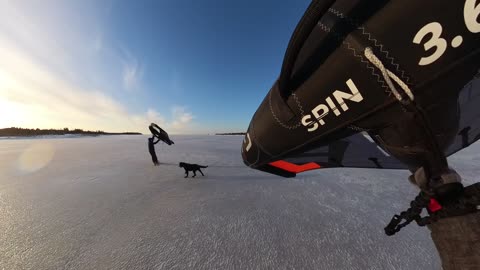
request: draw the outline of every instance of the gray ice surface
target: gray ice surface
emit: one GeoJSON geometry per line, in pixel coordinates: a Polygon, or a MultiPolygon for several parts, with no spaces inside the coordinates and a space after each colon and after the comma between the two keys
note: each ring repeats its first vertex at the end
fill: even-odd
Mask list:
{"type": "MultiPolygon", "coordinates": [[[[404,171],[365,169],[334,169],[309,172],[292,179],[286,179],[253,170],[243,166],[240,155],[242,136],[173,136],[174,146],[157,144],[157,152],[162,165],[154,168],[149,157],[146,136],[105,136],[92,138],[38,139],[0,140],[0,269],[383,269],[440,269],[439,259],[427,229],[412,224],[393,237],[384,236],[383,228],[393,215],[405,209],[418,191],[407,182],[408,173],[404,171]],[[207,176],[185,179],[183,170],[177,166],[180,161],[210,165],[204,172],[207,176]]],[[[478,180],[479,146],[475,145],[451,158],[453,166],[470,182],[478,180]]]]}

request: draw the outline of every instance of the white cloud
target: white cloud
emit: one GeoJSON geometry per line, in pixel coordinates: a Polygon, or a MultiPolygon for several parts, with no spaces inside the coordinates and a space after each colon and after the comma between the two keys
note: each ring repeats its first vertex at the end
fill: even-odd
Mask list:
{"type": "Polygon", "coordinates": [[[179,106],[174,106],[172,109],[172,113],[173,119],[171,125],[172,129],[175,130],[181,131],[189,128],[189,126],[194,117],[191,113],[187,111],[185,107],[179,106]]]}
{"type": "Polygon", "coordinates": [[[24,52],[16,48],[0,37],[0,81],[0,127],[20,126],[24,127],[55,128],[65,127],[112,131],[134,131],[147,132],[149,123],[154,122],[172,129],[173,133],[180,133],[184,131],[186,126],[193,118],[192,114],[183,107],[173,107],[172,112],[172,118],[170,122],[153,109],[149,109],[145,113],[135,114],[129,112],[125,106],[111,97],[97,90],[82,89],[70,83],[40,64],[36,63],[24,52]]]}
{"type": "Polygon", "coordinates": [[[152,108],[140,113],[134,113],[128,109],[128,105],[106,94],[105,89],[97,89],[90,84],[78,85],[71,80],[78,75],[93,74],[109,82],[121,77],[124,88],[130,90],[140,89],[144,69],[140,61],[126,49],[120,49],[120,54],[113,52],[104,45],[108,43],[100,30],[92,36],[90,29],[76,29],[63,33],[61,23],[65,24],[65,18],[54,19],[48,22],[49,8],[44,9],[45,14],[40,14],[35,7],[28,4],[22,6],[16,1],[6,2],[0,1],[0,128],[14,126],[36,128],[80,128],[92,130],[148,132],[148,125],[152,122],[159,124],[171,133],[189,133],[193,115],[184,107],[174,105],[168,118],[152,108]],[[104,68],[113,64],[119,63],[118,74],[104,68]],[[102,56],[111,57],[102,63],[102,56]]]}
{"type": "Polygon", "coordinates": [[[135,90],[139,88],[141,79],[142,79],[143,75],[143,71],[136,60],[126,63],[124,63],[123,72],[123,84],[126,90],[135,90]]]}
{"type": "Polygon", "coordinates": [[[121,47],[122,54],[123,70],[123,85],[126,90],[138,90],[141,85],[141,81],[143,77],[143,68],[136,57],[133,54],[123,47],[121,47]]]}
{"type": "Polygon", "coordinates": [[[155,110],[151,108],[147,111],[146,115],[146,119],[151,123],[155,123],[157,124],[169,132],[169,133],[176,134],[188,133],[193,131],[192,125],[193,125],[192,121],[195,117],[191,112],[187,111],[186,107],[180,106],[173,106],[171,109],[171,115],[168,120],[167,120],[155,110]]]}

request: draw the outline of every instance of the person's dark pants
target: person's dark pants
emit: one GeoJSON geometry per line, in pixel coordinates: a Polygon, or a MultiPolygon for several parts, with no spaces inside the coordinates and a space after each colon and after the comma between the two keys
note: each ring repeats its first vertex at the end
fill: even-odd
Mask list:
{"type": "Polygon", "coordinates": [[[152,160],[155,165],[159,164],[158,159],[155,152],[150,152],[152,159],[152,160]]]}

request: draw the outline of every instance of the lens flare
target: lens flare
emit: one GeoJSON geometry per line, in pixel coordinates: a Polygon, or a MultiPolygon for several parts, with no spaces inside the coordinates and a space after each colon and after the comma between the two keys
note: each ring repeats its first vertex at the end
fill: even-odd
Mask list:
{"type": "Polygon", "coordinates": [[[20,156],[18,160],[18,168],[22,171],[28,173],[32,173],[41,169],[48,165],[54,156],[55,150],[51,144],[47,142],[39,142],[31,145],[25,150],[23,152],[20,156]]]}

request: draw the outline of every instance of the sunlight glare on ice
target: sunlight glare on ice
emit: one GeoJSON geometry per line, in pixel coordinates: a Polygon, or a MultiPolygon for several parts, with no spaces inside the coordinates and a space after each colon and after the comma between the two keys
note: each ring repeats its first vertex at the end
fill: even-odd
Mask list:
{"type": "Polygon", "coordinates": [[[43,168],[48,165],[53,158],[55,150],[51,143],[45,142],[38,142],[31,145],[26,149],[23,152],[19,157],[18,162],[18,168],[22,171],[27,173],[31,173],[39,170],[43,168]]]}

